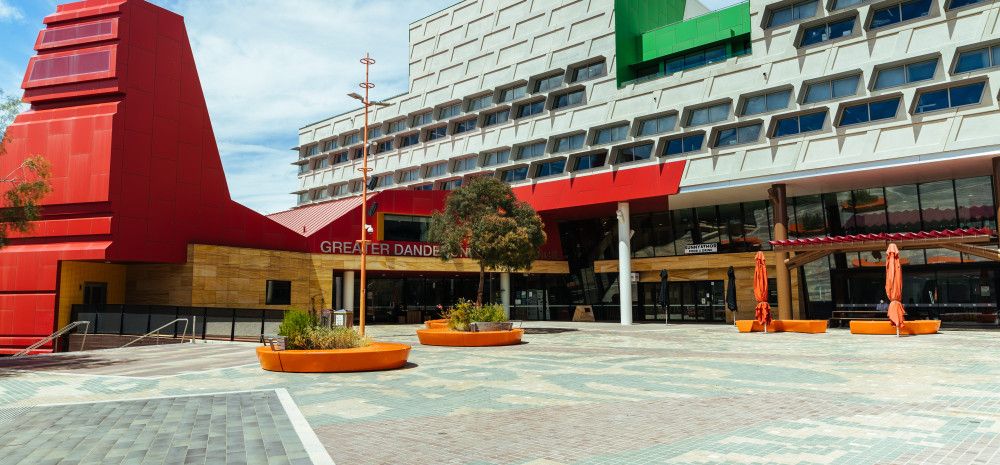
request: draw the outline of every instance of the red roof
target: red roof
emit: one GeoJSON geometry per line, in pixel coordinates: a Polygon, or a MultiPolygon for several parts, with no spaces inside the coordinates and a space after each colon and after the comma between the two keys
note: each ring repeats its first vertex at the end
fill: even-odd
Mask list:
{"type": "Polygon", "coordinates": [[[970,228],[936,231],[907,232],[895,233],[878,233],[838,236],[828,236],[809,238],[770,241],[771,246],[782,247],[812,245],[854,243],[873,241],[901,241],[940,238],[954,238],[972,236],[992,235],[993,231],[989,228],[970,228]]]}
{"type": "MultiPolygon", "coordinates": [[[[357,196],[335,200],[275,213],[267,216],[269,218],[291,230],[304,236],[308,236],[354,210],[361,205],[362,196],[357,196]]],[[[377,193],[369,194],[368,200],[372,199],[377,193]]]]}

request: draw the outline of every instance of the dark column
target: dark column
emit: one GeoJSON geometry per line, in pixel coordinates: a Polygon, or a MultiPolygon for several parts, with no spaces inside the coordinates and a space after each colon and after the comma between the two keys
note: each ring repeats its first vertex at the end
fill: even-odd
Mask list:
{"type": "Polygon", "coordinates": [[[994,195],[995,208],[997,215],[996,217],[997,221],[998,229],[1000,229],[1000,157],[994,157],[992,160],[992,179],[994,195]]]}
{"type": "MultiPolygon", "coordinates": [[[[792,319],[791,288],[790,273],[785,261],[788,257],[788,252],[775,252],[775,261],[776,277],[778,292],[778,319],[792,319]]],[[[787,209],[786,188],[785,184],[775,184],[768,191],[773,212],[774,240],[784,240],[788,238],[787,230],[788,220],[787,209]]]]}

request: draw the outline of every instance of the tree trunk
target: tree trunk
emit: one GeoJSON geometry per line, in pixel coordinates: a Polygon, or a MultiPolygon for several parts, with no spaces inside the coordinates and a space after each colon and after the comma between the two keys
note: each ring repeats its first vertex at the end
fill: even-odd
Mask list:
{"type": "Polygon", "coordinates": [[[478,307],[482,307],[483,298],[484,284],[485,268],[481,265],[480,267],[479,284],[478,288],[476,306],[478,307]]]}

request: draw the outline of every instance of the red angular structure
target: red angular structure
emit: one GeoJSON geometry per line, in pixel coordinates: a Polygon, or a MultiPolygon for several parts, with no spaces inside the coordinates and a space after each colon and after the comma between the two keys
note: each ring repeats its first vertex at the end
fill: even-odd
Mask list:
{"type": "Polygon", "coordinates": [[[53,331],[60,260],[184,263],[189,242],[300,251],[303,246],[300,235],[231,200],[182,16],[143,1],[89,0],[59,6],[56,13],[46,17],[35,47],[37,55],[30,60],[23,82],[24,100],[32,106],[9,126],[7,154],[0,158],[0,172],[12,172],[28,157],[41,154],[52,163],[52,192],[43,201],[43,219],[37,222],[29,237],[11,237],[10,245],[0,250],[0,348],[22,347],[53,331]]]}

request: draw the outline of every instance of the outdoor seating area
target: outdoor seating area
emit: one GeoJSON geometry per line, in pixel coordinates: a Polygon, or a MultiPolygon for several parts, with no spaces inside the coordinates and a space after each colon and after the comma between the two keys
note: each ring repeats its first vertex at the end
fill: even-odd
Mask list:
{"type": "MultiPolygon", "coordinates": [[[[828,325],[828,320],[773,320],[767,325],[766,332],[790,332],[811,334],[826,333],[828,325]]],[[[737,320],[736,325],[740,333],[755,332],[763,332],[765,328],[763,324],[756,320],[737,320]]]]}
{"type": "MultiPolygon", "coordinates": [[[[865,321],[859,320],[850,322],[850,334],[873,335],[897,335],[897,327],[889,321],[865,321]]],[[[910,320],[898,328],[898,335],[925,335],[938,333],[941,322],[940,320],[910,320]]]]}

